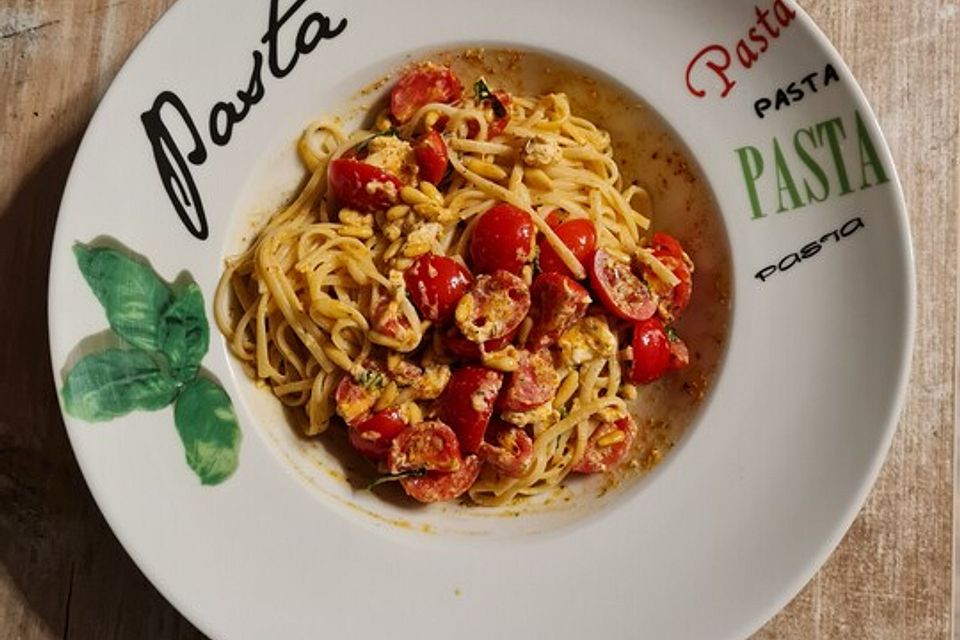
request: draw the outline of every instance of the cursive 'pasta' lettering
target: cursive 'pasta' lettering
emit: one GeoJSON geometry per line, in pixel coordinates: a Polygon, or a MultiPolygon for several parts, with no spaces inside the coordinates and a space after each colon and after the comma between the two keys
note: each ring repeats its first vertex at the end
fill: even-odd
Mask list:
{"type": "MultiPolygon", "coordinates": [[[[183,100],[175,92],[165,91],[158,95],[151,109],[140,116],[153,153],[162,184],[178,216],[188,231],[197,239],[204,240],[209,236],[209,227],[200,194],[190,167],[205,164],[208,157],[207,146],[183,100]],[[174,132],[184,127],[189,132],[191,151],[185,156],[174,132]]],[[[253,64],[247,88],[236,92],[236,100],[218,101],[210,110],[207,122],[209,141],[219,147],[228,145],[238,124],[248,116],[253,106],[262,101],[266,94],[263,74],[265,57],[270,74],[277,79],[283,79],[293,71],[302,56],[312,53],[322,41],[334,38],[346,29],[347,19],[343,18],[334,26],[330,18],[319,12],[311,12],[302,19],[293,40],[293,51],[286,55],[281,54],[281,35],[285,26],[308,0],[296,0],[282,13],[279,7],[279,0],[271,0],[268,27],[261,41],[266,47],[266,52],[255,50],[252,54],[253,64]]]]}

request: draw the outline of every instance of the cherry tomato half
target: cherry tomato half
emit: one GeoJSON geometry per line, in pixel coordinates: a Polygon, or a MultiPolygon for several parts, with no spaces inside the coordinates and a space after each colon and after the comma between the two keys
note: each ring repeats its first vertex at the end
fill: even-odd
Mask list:
{"type": "Polygon", "coordinates": [[[460,97],[462,90],[462,85],[459,79],[450,68],[427,62],[412,69],[403,75],[391,91],[391,114],[401,124],[410,120],[421,107],[433,102],[452,103],[460,97]]]}
{"type": "Polygon", "coordinates": [[[398,194],[404,185],[398,178],[371,164],[348,158],[339,158],[329,162],[328,177],[331,188],[338,201],[348,207],[365,212],[372,212],[386,209],[397,202],[398,194]]]}
{"type": "Polygon", "coordinates": [[[534,353],[522,349],[519,353],[519,368],[509,375],[504,387],[504,391],[499,401],[499,405],[502,410],[514,412],[523,412],[532,410],[551,400],[555,395],[560,383],[560,379],[548,350],[544,350],[534,353]]]}
{"type": "MultiPolygon", "coordinates": [[[[505,115],[500,117],[496,117],[487,125],[487,139],[490,139],[502,133],[506,128],[510,121],[510,117],[509,110],[505,115]]],[[[508,110],[512,101],[510,94],[504,91],[495,91],[493,94],[504,108],[508,110]]],[[[480,126],[476,121],[471,119],[467,123],[468,130],[466,135],[471,139],[476,139],[480,131],[480,126]]],[[[492,108],[493,104],[491,100],[487,99],[482,103],[485,108],[492,108]]]]}
{"type": "Polygon", "coordinates": [[[457,436],[449,426],[440,421],[434,420],[419,423],[407,427],[393,438],[388,454],[387,467],[391,474],[422,470],[448,472],[460,470],[462,461],[457,436]]]}
{"type": "Polygon", "coordinates": [[[507,110],[507,114],[501,117],[496,117],[488,126],[488,138],[492,138],[503,132],[506,128],[510,121],[509,107],[512,101],[510,96],[507,92],[498,90],[493,93],[503,107],[507,110]]]}
{"type": "Polygon", "coordinates": [[[410,298],[422,317],[433,322],[447,322],[453,317],[457,304],[473,283],[473,278],[467,269],[454,259],[444,256],[429,253],[418,257],[404,273],[404,281],[410,298]]]}
{"type": "Polygon", "coordinates": [[[528,344],[535,349],[549,346],[557,342],[561,335],[579,321],[585,314],[592,300],[588,291],[570,277],[556,273],[542,273],[536,277],[531,288],[531,317],[535,320],[528,339],[528,344]]]}
{"type": "Polygon", "coordinates": [[[491,273],[502,270],[518,275],[524,265],[532,259],[536,234],[536,228],[529,214],[509,204],[502,203],[492,207],[482,214],[475,227],[470,242],[470,251],[471,261],[475,271],[479,273],[491,273]]]}
{"type": "Polygon", "coordinates": [[[603,423],[597,427],[589,439],[583,458],[573,467],[573,471],[581,473],[598,473],[605,472],[619,465],[628,457],[637,434],[637,428],[632,418],[628,417],[612,423],[603,423]]]}
{"type": "Polygon", "coordinates": [[[447,171],[448,161],[446,145],[438,132],[430,130],[418,140],[413,149],[416,162],[419,169],[418,177],[422,180],[429,182],[435,185],[442,181],[447,171]]]}
{"type": "Polygon", "coordinates": [[[452,427],[459,440],[461,448],[465,453],[476,453],[482,442],[500,390],[503,382],[503,376],[498,372],[481,367],[470,366],[454,372],[440,400],[440,418],[452,427]]]}
{"type": "Polygon", "coordinates": [[[670,269],[680,282],[675,286],[669,289],[648,267],[644,267],[644,274],[648,283],[660,297],[660,311],[666,321],[672,321],[678,319],[690,302],[693,287],[692,278],[692,263],[680,244],[675,238],[664,233],[659,232],[654,234],[651,246],[654,256],[670,269]]]}
{"type": "Polygon", "coordinates": [[[422,503],[433,503],[453,500],[461,496],[477,481],[481,468],[481,464],[477,456],[471,455],[462,460],[459,470],[447,473],[432,471],[421,477],[402,478],[400,482],[407,495],[422,503]]]}
{"type": "Polygon", "coordinates": [[[337,412],[348,425],[355,425],[367,418],[377,400],[384,385],[385,378],[379,365],[372,363],[368,363],[365,369],[356,379],[350,375],[345,375],[335,390],[335,399],[337,412]]]}
{"type": "Polygon", "coordinates": [[[465,337],[476,343],[484,343],[507,336],[517,329],[529,312],[531,304],[529,288],[522,279],[506,271],[498,271],[491,275],[481,275],[470,289],[461,299],[456,308],[455,317],[457,325],[465,337]]]}
{"type": "Polygon", "coordinates": [[[360,453],[374,460],[381,460],[386,458],[390,448],[392,440],[408,426],[402,411],[397,407],[379,412],[349,428],[349,440],[352,446],[360,453]]]}
{"type": "MultiPolygon", "coordinates": [[[[467,339],[456,326],[450,326],[443,335],[443,342],[448,351],[454,356],[467,360],[480,360],[482,356],[480,345],[467,339]]],[[[504,337],[483,342],[483,350],[488,353],[498,351],[510,344],[517,333],[517,329],[515,329],[504,337]]]]}
{"type": "Polygon", "coordinates": [[[480,446],[479,455],[482,460],[493,467],[502,475],[515,478],[523,476],[529,468],[533,457],[533,440],[524,430],[501,420],[497,419],[491,422],[486,439],[480,446]]]}
{"type": "Polygon", "coordinates": [[[589,264],[589,275],[594,290],[607,310],[624,320],[637,321],[647,320],[656,313],[658,302],[645,283],[634,274],[629,265],[614,258],[602,249],[598,249],[589,264]]]}
{"type": "MultiPolygon", "coordinates": [[[[591,258],[596,250],[597,242],[597,236],[594,224],[589,220],[581,218],[567,221],[555,226],[551,226],[563,242],[571,251],[584,268],[588,268],[591,258]]],[[[573,278],[573,275],[555,250],[546,239],[542,237],[540,241],[539,266],[541,272],[546,273],[556,272],[573,278]]]]}
{"type": "Polygon", "coordinates": [[[644,384],[652,382],[660,378],[669,370],[671,359],[670,341],[665,331],[662,321],[658,318],[653,317],[634,325],[632,342],[633,360],[630,375],[631,382],[638,384],[644,384]]]}

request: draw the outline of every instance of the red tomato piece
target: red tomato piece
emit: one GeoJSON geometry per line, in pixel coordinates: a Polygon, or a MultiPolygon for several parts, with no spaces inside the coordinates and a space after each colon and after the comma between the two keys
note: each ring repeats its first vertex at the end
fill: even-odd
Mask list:
{"type": "Polygon", "coordinates": [[[498,372],[481,367],[470,366],[454,372],[440,400],[440,418],[452,427],[458,438],[463,452],[476,454],[483,439],[499,393],[503,382],[503,376],[498,372]]]}
{"type": "Polygon", "coordinates": [[[450,472],[460,470],[462,462],[459,444],[455,432],[447,425],[440,421],[435,420],[418,423],[407,427],[394,437],[391,443],[387,459],[387,468],[392,475],[413,471],[431,471],[450,472]]]}
{"type": "Polygon", "coordinates": [[[533,441],[526,431],[500,420],[494,420],[489,427],[487,438],[480,446],[479,455],[482,460],[493,467],[502,475],[515,478],[523,476],[528,470],[533,457],[533,441]]]}
{"type": "Polygon", "coordinates": [[[385,384],[385,379],[379,365],[370,362],[362,373],[355,378],[349,374],[343,377],[335,392],[335,400],[338,413],[348,425],[353,426],[366,419],[377,400],[385,384]]]}
{"type": "Polygon", "coordinates": [[[442,181],[446,173],[448,164],[447,149],[442,137],[435,130],[431,130],[418,140],[413,149],[416,162],[419,169],[418,177],[422,180],[429,182],[435,185],[442,181]]]}
{"type": "Polygon", "coordinates": [[[463,296],[457,306],[455,317],[457,325],[466,338],[477,343],[484,343],[507,336],[517,329],[530,310],[531,302],[529,289],[522,279],[506,271],[498,271],[491,275],[483,275],[478,278],[471,289],[463,296]]]}
{"type": "Polygon", "coordinates": [[[502,270],[519,275],[523,266],[533,258],[536,229],[531,216],[527,213],[509,204],[502,203],[492,207],[482,214],[475,227],[470,242],[470,255],[475,271],[481,273],[491,273],[502,270]]]}
{"type": "Polygon", "coordinates": [[[681,260],[684,260],[685,253],[680,243],[671,235],[661,232],[657,232],[653,236],[651,245],[654,251],[662,253],[664,255],[669,255],[681,260]]]}
{"type": "Polygon", "coordinates": [[[630,375],[631,382],[638,384],[645,384],[655,381],[664,375],[669,369],[671,358],[670,342],[660,318],[653,317],[634,325],[632,342],[633,360],[630,375]]]}
{"type": "MultiPolygon", "coordinates": [[[[496,117],[488,126],[488,139],[497,136],[505,130],[510,121],[509,107],[512,101],[510,95],[504,91],[494,91],[494,95],[505,109],[507,109],[507,114],[501,117],[496,117]]],[[[491,101],[484,101],[486,103],[491,101]]]]}
{"type": "Polygon", "coordinates": [[[391,90],[391,114],[401,124],[410,120],[421,107],[434,102],[451,103],[459,99],[462,91],[462,84],[457,76],[450,68],[437,65],[431,62],[426,62],[405,73],[391,90]]]}
{"type": "Polygon", "coordinates": [[[417,340],[417,335],[414,331],[409,320],[403,313],[399,302],[390,297],[385,296],[380,298],[372,312],[371,327],[374,331],[401,344],[414,344],[417,340]]]}
{"type": "Polygon", "coordinates": [[[525,350],[519,351],[519,368],[509,375],[499,405],[504,411],[523,412],[532,410],[551,400],[560,384],[560,378],[555,368],[549,351],[545,349],[534,353],[525,350]]]}
{"type": "Polygon", "coordinates": [[[664,233],[659,232],[654,234],[651,247],[654,256],[670,269],[680,282],[675,286],[671,288],[661,281],[648,267],[644,267],[644,275],[653,290],[660,298],[660,311],[665,320],[669,322],[679,318],[688,305],[692,296],[693,285],[692,280],[692,262],[676,239],[664,233]]]}
{"type": "Polygon", "coordinates": [[[371,212],[387,209],[398,201],[398,195],[404,184],[396,177],[371,164],[348,158],[339,158],[329,162],[328,175],[331,188],[338,201],[344,205],[362,212],[371,212]]]}
{"type": "Polygon", "coordinates": [[[628,457],[637,434],[637,428],[632,418],[628,417],[613,423],[603,423],[599,425],[589,439],[583,458],[573,467],[573,471],[581,473],[598,473],[605,472],[619,465],[628,457]]]}
{"type": "Polygon", "coordinates": [[[689,350],[686,344],[677,336],[673,333],[669,333],[668,338],[670,342],[669,347],[670,355],[669,370],[676,370],[683,369],[689,364],[690,358],[689,350]]]}
{"type": "Polygon", "coordinates": [[[446,322],[452,319],[457,304],[473,283],[473,277],[466,268],[454,259],[444,256],[428,253],[417,258],[404,274],[404,281],[410,298],[422,317],[433,322],[446,322]]]}
{"type": "MultiPolygon", "coordinates": [[[[470,360],[480,360],[482,356],[480,345],[467,339],[456,326],[452,326],[444,334],[442,341],[451,354],[459,358],[470,360]]],[[[517,328],[509,334],[503,337],[483,343],[483,350],[488,353],[501,350],[511,343],[517,332],[517,328]]]]}
{"type": "Polygon", "coordinates": [[[640,321],[648,319],[656,313],[658,301],[644,282],[633,273],[629,265],[614,258],[602,249],[598,249],[589,264],[589,273],[592,286],[605,308],[613,314],[625,320],[640,321]]]}
{"type": "MultiPolygon", "coordinates": [[[[563,242],[586,269],[596,249],[597,243],[597,236],[594,224],[589,220],[581,218],[567,221],[552,227],[563,242]]],[[[573,278],[573,275],[555,250],[546,239],[542,238],[539,244],[539,267],[542,273],[556,272],[573,278]]]]}
{"type": "MultiPolygon", "coordinates": [[[[487,126],[487,139],[490,139],[502,133],[506,128],[510,121],[510,115],[508,110],[505,116],[495,117],[487,126]]],[[[467,123],[467,137],[471,139],[476,139],[480,131],[480,126],[476,121],[471,119],[467,123]]],[[[508,109],[512,101],[510,95],[503,91],[496,91],[492,94],[497,97],[503,107],[508,109]]],[[[488,99],[483,101],[482,105],[486,108],[493,108],[493,102],[488,99]]]]}
{"type": "Polygon", "coordinates": [[[531,315],[534,321],[528,340],[528,345],[532,348],[537,349],[555,344],[562,334],[583,318],[592,300],[589,292],[574,280],[558,273],[543,273],[536,277],[531,288],[531,315]]]}
{"type": "Polygon", "coordinates": [[[357,424],[349,429],[349,441],[358,452],[374,460],[386,459],[392,440],[407,427],[407,421],[402,411],[398,407],[379,412],[357,424]]]}
{"type": "Polygon", "coordinates": [[[420,477],[403,478],[400,482],[407,495],[422,503],[432,503],[449,501],[460,497],[477,481],[481,468],[481,464],[477,456],[471,455],[463,459],[460,469],[451,473],[430,472],[420,477]]]}

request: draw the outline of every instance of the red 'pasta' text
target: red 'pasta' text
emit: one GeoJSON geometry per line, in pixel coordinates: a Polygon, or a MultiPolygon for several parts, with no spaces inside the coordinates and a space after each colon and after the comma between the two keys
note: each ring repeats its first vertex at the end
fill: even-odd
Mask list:
{"type": "Polygon", "coordinates": [[[775,0],[771,7],[766,9],[755,7],[755,23],[732,49],[720,44],[711,44],[700,50],[689,63],[686,72],[686,84],[689,91],[699,99],[707,96],[704,80],[710,78],[721,81],[720,98],[726,98],[737,83],[735,73],[737,68],[734,64],[735,60],[743,70],[749,71],[760,58],[793,22],[797,15],[796,11],[790,8],[784,0],[775,0]]]}

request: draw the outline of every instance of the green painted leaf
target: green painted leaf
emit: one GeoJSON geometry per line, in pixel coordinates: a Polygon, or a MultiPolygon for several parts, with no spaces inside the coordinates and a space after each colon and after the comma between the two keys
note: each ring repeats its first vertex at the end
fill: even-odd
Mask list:
{"type": "Polygon", "coordinates": [[[216,485],[228,478],[236,470],[242,437],[229,396],[219,385],[205,378],[198,378],[185,387],[177,400],[175,411],[176,426],[185,449],[186,461],[204,485],[216,485]]]}
{"type": "Polygon", "coordinates": [[[160,351],[159,327],[161,315],[171,301],[172,293],[166,283],[147,266],[115,250],[106,248],[91,249],[78,244],[74,249],[81,272],[104,308],[111,327],[119,336],[134,346],[151,351],[160,351]]]}
{"type": "Polygon", "coordinates": [[[67,375],[62,391],[65,408],[70,415],[89,422],[107,421],[135,410],[158,410],[170,404],[176,396],[180,384],[161,368],[149,354],[140,350],[125,350],[113,349],[102,353],[89,356],[80,361],[67,375]]]}
{"type": "Polygon", "coordinates": [[[201,362],[209,347],[209,325],[205,315],[203,295],[200,289],[195,283],[191,283],[186,289],[176,296],[173,302],[164,312],[161,318],[159,335],[161,348],[168,359],[173,375],[182,382],[187,382],[196,377],[201,362]]]}

